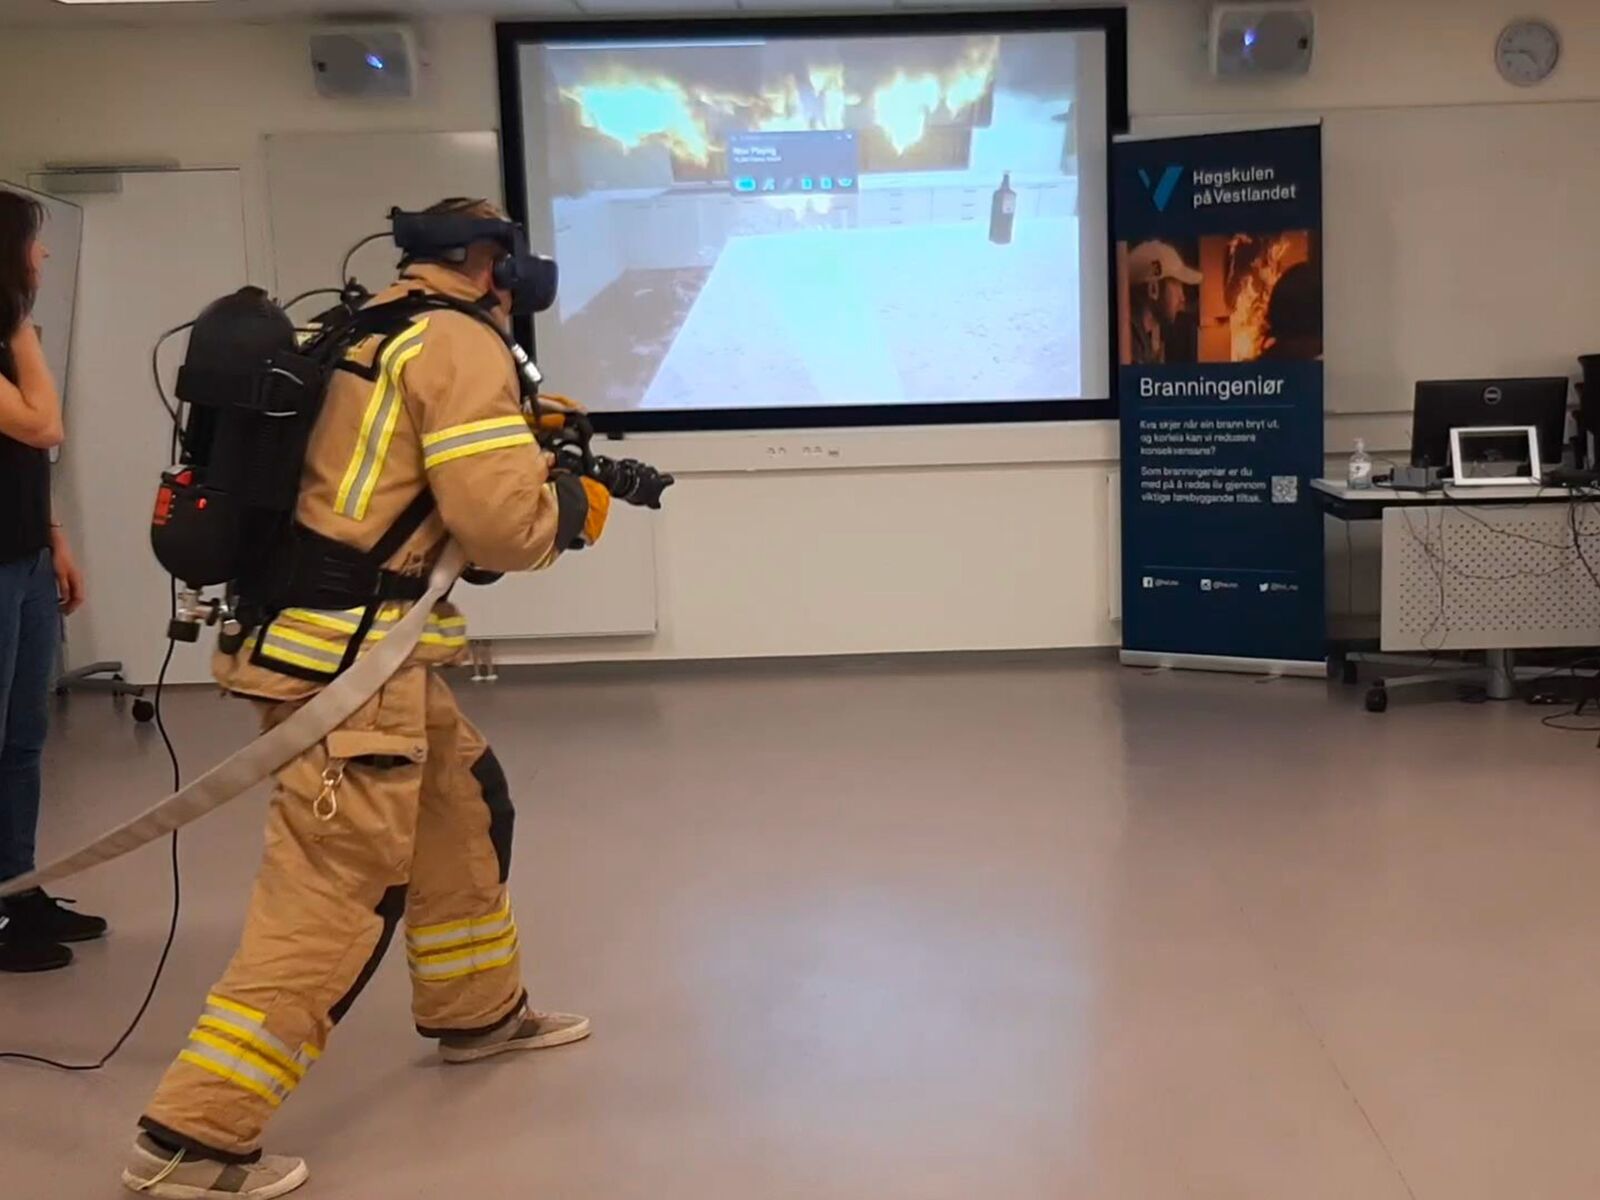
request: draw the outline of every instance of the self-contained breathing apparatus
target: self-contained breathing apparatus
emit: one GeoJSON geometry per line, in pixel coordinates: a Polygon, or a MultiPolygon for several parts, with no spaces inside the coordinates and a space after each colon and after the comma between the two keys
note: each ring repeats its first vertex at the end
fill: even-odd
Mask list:
{"type": "MultiPolygon", "coordinates": [[[[328,383],[350,350],[368,337],[396,335],[425,310],[449,309],[468,315],[496,332],[513,357],[530,427],[559,470],[590,476],[621,502],[656,509],[674,477],[633,459],[615,460],[592,452],[593,428],[582,412],[540,398],[541,373],[522,347],[493,320],[485,307],[421,291],[374,306],[369,292],[351,279],[339,291],[339,302],[302,330],[263,290],[248,287],[211,303],[196,317],[177,382],[179,463],[163,473],[152,520],[152,547],[161,564],[181,585],[169,637],[197,641],[201,624],[221,624],[220,648],[229,653],[285,607],[365,608],[374,613],[382,601],[418,599],[426,584],[421,578],[390,573],[383,566],[427,518],[433,507],[431,493],[423,491],[367,553],[322,536],[295,521],[303,463],[328,383]],[[202,594],[214,586],[224,588],[220,597],[202,594]]],[[[511,295],[513,314],[526,317],[551,307],[559,280],[554,260],[531,253],[521,226],[467,209],[408,213],[397,208],[390,212],[391,235],[405,263],[423,261],[460,262],[470,245],[488,241],[505,250],[492,267],[495,286],[511,295]]],[[[468,582],[489,582],[498,576],[468,572],[468,582]]]]}

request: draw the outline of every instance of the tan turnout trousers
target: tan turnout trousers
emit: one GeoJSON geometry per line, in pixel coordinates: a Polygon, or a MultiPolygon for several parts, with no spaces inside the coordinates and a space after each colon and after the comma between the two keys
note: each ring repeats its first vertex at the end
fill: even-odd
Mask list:
{"type": "MultiPolygon", "coordinates": [[[[139,1123],[161,1142],[225,1161],[250,1161],[272,1114],[300,1085],[404,922],[416,1026],[424,1036],[485,1032],[516,1016],[523,999],[516,926],[507,889],[514,815],[504,773],[480,734],[464,719],[436,668],[464,657],[466,624],[451,604],[441,603],[409,662],[342,728],[277,773],[262,859],[241,943],[139,1123]]],[[[500,571],[547,567],[585,524],[588,503],[577,479],[551,478],[520,409],[513,364],[494,334],[466,315],[434,312],[387,339],[359,347],[332,382],[308,452],[297,519],[324,536],[369,550],[424,487],[433,494],[435,510],[387,564],[398,574],[423,574],[453,536],[478,566],[500,571]]],[[[341,661],[383,637],[407,605],[397,601],[366,611],[287,608],[233,655],[217,655],[216,675],[227,690],[256,700],[268,725],[281,720],[338,674],[341,661]]],[[[421,287],[472,301],[470,284],[444,267],[426,266],[377,300],[421,287]]]]}
{"type": "MultiPolygon", "coordinates": [[[[483,739],[461,715],[446,684],[423,665],[405,667],[344,729],[279,773],[267,825],[266,847],[241,944],[141,1122],[164,1140],[215,1156],[250,1156],[275,1109],[295,1090],[384,954],[397,925],[404,920],[416,1025],[424,1035],[491,1029],[516,1011],[523,997],[516,926],[505,881],[509,871],[513,812],[503,772],[483,739]],[[375,766],[351,761],[376,747],[402,762],[375,766]]],[[[296,707],[293,703],[264,708],[269,724],[296,707]]]]}

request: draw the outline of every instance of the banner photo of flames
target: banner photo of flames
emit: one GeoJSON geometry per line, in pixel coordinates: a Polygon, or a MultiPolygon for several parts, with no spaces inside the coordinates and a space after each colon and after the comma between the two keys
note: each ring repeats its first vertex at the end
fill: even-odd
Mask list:
{"type": "Polygon", "coordinates": [[[1308,230],[1267,233],[1242,233],[1200,238],[1200,256],[1199,361],[1206,363],[1251,362],[1265,359],[1310,360],[1322,358],[1322,285],[1317,240],[1308,230]]]}
{"type": "MultiPolygon", "coordinates": [[[[726,177],[726,143],[730,134],[756,132],[855,131],[861,143],[861,171],[965,168],[971,130],[990,124],[1000,48],[997,36],[930,38],[909,45],[904,39],[849,39],[739,45],[736,53],[717,53],[719,47],[698,45],[550,51],[550,84],[567,128],[553,131],[556,143],[569,142],[578,156],[585,141],[596,139],[625,155],[656,146],[670,154],[674,180],[715,182],[726,177]]],[[[567,194],[578,194],[597,183],[577,161],[556,165],[557,182],[567,194]]]]}

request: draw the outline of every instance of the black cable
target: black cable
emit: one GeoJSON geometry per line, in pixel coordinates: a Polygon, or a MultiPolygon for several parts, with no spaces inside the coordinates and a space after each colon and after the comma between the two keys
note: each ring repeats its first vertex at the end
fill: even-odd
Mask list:
{"type": "MultiPolygon", "coordinates": [[[[181,913],[181,874],[179,860],[179,834],[175,829],[170,838],[172,908],[165,940],[149,985],[138,1009],[129,1024],[108,1051],[93,1064],[69,1064],[45,1056],[13,1051],[0,1052],[0,1061],[26,1062],[74,1073],[98,1071],[107,1065],[130,1039],[147,1013],[157,991],[174,945],[181,913]]],[[[163,703],[166,679],[178,642],[170,637],[158,674],[153,697],[154,721],[169,760],[173,792],[182,787],[182,770],[175,746],[165,725],[163,703]]],[[[176,413],[167,403],[159,372],[159,349],[162,342],[193,323],[163,333],[152,355],[153,375],[158,394],[174,419],[169,444],[169,454],[173,459],[177,456],[180,431],[176,413]]],[[[175,618],[177,610],[177,579],[172,577],[169,581],[169,618],[175,618]]]]}
{"type": "Polygon", "coordinates": [[[1570,732],[1600,733],[1600,724],[1585,724],[1581,725],[1559,724],[1558,722],[1574,719],[1579,715],[1577,709],[1560,713],[1547,715],[1541,719],[1541,725],[1557,731],[1570,732]]]}
{"type": "Polygon", "coordinates": [[[1401,518],[1409,535],[1421,550],[1435,578],[1439,593],[1437,611],[1429,626],[1418,639],[1422,649],[1430,653],[1435,662],[1449,640],[1451,631],[1448,619],[1448,601],[1446,589],[1446,577],[1448,572],[1443,539],[1445,514],[1441,513],[1438,546],[1432,544],[1430,515],[1424,510],[1424,536],[1419,536],[1407,509],[1400,508],[1401,518]],[[1430,636],[1443,625],[1443,635],[1435,646],[1429,644],[1430,636]]]}
{"type": "Polygon", "coordinates": [[[325,295],[342,296],[344,289],[339,287],[319,287],[305,291],[279,306],[286,311],[303,301],[314,296],[325,295]]]}
{"type": "Polygon", "coordinates": [[[392,230],[387,230],[368,235],[353,245],[346,253],[342,262],[339,276],[342,282],[350,280],[349,268],[350,263],[356,252],[370,243],[392,237],[392,230]]]}
{"type": "Polygon", "coordinates": [[[169,400],[161,379],[159,356],[162,348],[168,340],[179,333],[192,328],[196,321],[192,320],[164,332],[156,341],[151,354],[151,371],[158,398],[176,429],[180,421],[178,408],[169,400]]]}
{"type": "MultiPolygon", "coordinates": [[[[181,911],[181,878],[178,853],[179,848],[178,833],[175,829],[170,838],[170,856],[172,887],[172,909],[164,944],[154,972],[141,1004],[131,1021],[108,1051],[93,1064],[68,1064],[45,1056],[22,1052],[0,1052],[0,1060],[28,1062],[67,1072],[90,1072],[100,1070],[110,1062],[132,1036],[145,1016],[157,991],[174,944],[181,911]]],[[[166,677],[177,642],[171,638],[159,672],[154,694],[155,723],[169,758],[174,792],[181,787],[181,768],[175,748],[165,726],[162,705],[166,677]]],[[[174,595],[173,613],[176,608],[174,595]]]]}
{"type": "Polygon", "coordinates": [[[1572,546],[1578,558],[1597,590],[1600,590],[1600,578],[1584,550],[1582,544],[1583,530],[1581,529],[1577,502],[1568,504],[1568,521],[1572,536],[1572,546]]]}

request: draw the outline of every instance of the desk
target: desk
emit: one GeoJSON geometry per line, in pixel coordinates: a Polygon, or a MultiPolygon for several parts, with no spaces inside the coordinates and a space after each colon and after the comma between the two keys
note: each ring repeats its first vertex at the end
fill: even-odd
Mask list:
{"type": "Polygon", "coordinates": [[[1581,647],[1600,644],[1600,510],[1591,498],[1562,489],[1513,486],[1411,491],[1381,488],[1351,489],[1342,481],[1316,480],[1312,494],[1327,516],[1344,521],[1382,521],[1381,650],[1383,654],[1485,651],[1485,667],[1435,669],[1432,663],[1424,675],[1380,681],[1368,695],[1369,707],[1380,712],[1392,687],[1472,674],[1482,676],[1491,698],[1512,698],[1518,676],[1512,652],[1518,649],[1581,647]]]}

